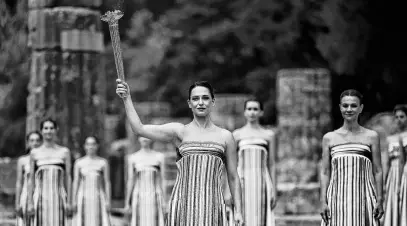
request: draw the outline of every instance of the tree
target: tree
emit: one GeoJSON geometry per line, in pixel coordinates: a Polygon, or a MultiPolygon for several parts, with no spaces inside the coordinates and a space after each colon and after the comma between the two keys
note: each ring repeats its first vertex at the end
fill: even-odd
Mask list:
{"type": "Polygon", "coordinates": [[[24,1],[18,1],[13,5],[7,5],[5,1],[0,1],[0,8],[0,79],[1,83],[6,83],[11,86],[11,90],[5,98],[4,105],[0,107],[0,156],[17,156],[23,153],[25,148],[24,144],[25,130],[26,104],[26,98],[28,95],[27,87],[28,83],[29,51],[27,47],[27,24],[26,9],[24,1]]]}

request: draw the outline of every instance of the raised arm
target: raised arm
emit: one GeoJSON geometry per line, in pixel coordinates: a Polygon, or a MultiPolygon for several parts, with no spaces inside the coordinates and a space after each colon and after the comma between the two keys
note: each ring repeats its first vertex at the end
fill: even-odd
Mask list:
{"type": "Polygon", "coordinates": [[[374,212],[374,215],[376,219],[380,219],[383,214],[383,206],[382,208],[383,200],[383,178],[381,162],[380,140],[379,137],[378,133],[374,131],[372,131],[371,141],[372,145],[372,149],[373,165],[373,173],[375,178],[377,195],[377,201],[374,212]]]}
{"type": "Polygon", "coordinates": [[[117,87],[116,92],[123,100],[128,120],[131,126],[133,131],[139,136],[145,137],[153,140],[165,142],[170,142],[177,138],[181,139],[180,138],[184,125],[180,123],[169,123],[161,125],[144,125],[141,121],[138,114],[135,109],[129,92],[129,86],[124,82],[117,78],[117,87]]]}
{"type": "Polygon", "coordinates": [[[127,161],[127,177],[126,184],[125,203],[125,209],[128,210],[130,209],[130,201],[135,182],[134,179],[134,173],[133,164],[131,161],[130,156],[128,156],[127,161]]]}
{"type": "Polygon", "coordinates": [[[231,194],[233,198],[233,202],[236,212],[235,217],[236,217],[235,221],[242,223],[243,219],[242,218],[242,199],[241,186],[240,182],[238,178],[237,169],[237,154],[236,150],[237,146],[235,140],[233,136],[228,130],[225,134],[226,138],[226,164],[227,170],[228,182],[230,189],[231,194]]]}
{"type": "Polygon", "coordinates": [[[278,150],[278,136],[276,132],[270,131],[269,149],[268,162],[269,171],[271,176],[272,184],[273,182],[273,187],[274,199],[272,204],[272,208],[274,208],[276,204],[277,194],[277,185],[276,166],[276,154],[278,150]]]}
{"type": "Polygon", "coordinates": [[[108,163],[107,160],[103,160],[104,164],[103,165],[104,185],[106,198],[106,207],[110,212],[111,204],[111,187],[110,172],[110,168],[108,163]]]}
{"type": "Polygon", "coordinates": [[[329,146],[330,142],[330,137],[329,133],[325,134],[322,140],[322,156],[321,171],[320,169],[321,175],[321,198],[320,196],[322,208],[321,215],[323,219],[328,226],[329,223],[330,213],[328,205],[327,195],[327,191],[330,180],[331,174],[331,158],[329,146]]]}
{"type": "Polygon", "coordinates": [[[22,186],[23,182],[23,159],[24,158],[20,157],[17,162],[17,170],[16,181],[16,185],[15,204],[15,209],[18,215],[21,215],[20,199],[22,186]]]}
{"type": "Polygon", "coordinates": [[[74,173],[73,184],[72,201],[73,209],[76,210],[77,206],[78,190],[80,178],[80,166],[79,161],[80,161],[79,159],[75,161],[74,166],[74,173]]]}

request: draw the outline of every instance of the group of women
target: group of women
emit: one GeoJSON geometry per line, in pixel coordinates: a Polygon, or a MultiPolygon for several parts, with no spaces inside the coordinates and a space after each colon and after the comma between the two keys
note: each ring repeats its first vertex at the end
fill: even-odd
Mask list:
{"type": "Polygon", "coordinates": [[[58,126],[54,120],[50,119],[43,120],[40,126],[41,132],[35,131],[28,134],[26,139],[28,148],[26,155],[20,157],[17,164],[16,202],[17,222],[18,226],[39,226],[94,225],[110,226],[110,217],[109,213],[110,205],[110,191],[109,168],[106,160],[97,156],[98,144],[97,138],[93,136],[87,137],[84,143],[85,156],[75,161],[73,183],[71,179],[71,162],[70,151],[65,147],[61,146],[56,143],[56,133],[58,126]]]}
{"type": "MultiPolygon", "coordinates": [[[[274,216],[272,211],[276,204],[276,174],[274,166],[277,142],[275,133],[260,126],[259,120],[263,112],[263,105],[257,100],[248,100],[245,104],[246,125],[232,133],[213,124],[209,116],[214,103],[214,95],[212,87],[207,82],[197,82],[190,88],[188,103],[194,115],[193,121],[187,125],[172,123],[161,125],[142,125],[128,95],[123,97],[131,125],[139,137],[140,150],[126,157],[127,178],[124,209],[130,218],[130,226],[195,225],[244,225],[274,225],[274,216]],[[180,157],[177,162],[178,174],[168,206],[166,209],[163,182],[164,155],[152,149],[153,140],[175,142],[180,157]],[[229,201],[234,217],[227,217],[224,194],[224,168],[226,168],[232,197],[229,201]]],[[[19,158],[18,165],[16,208],[18,216],[18,225],[34,225],[38,226],[71,225],[86,226],[95,225],[110,226],[110,191],[109,166],[106,160],[97,156],[99,142],[95,136],[87,137],[84,143],[85,156],[75,161],[73,168],[73,183],[71,179],[71,160],[68,148],[56,144],[57,122],[47,118],[40,125],[40,132],[32,132],[27,137],[28,154],[19,158]]],[[[118,94],[122,95],[118,86],[118,94]]]]}
{"type": "MultiPolygon", "coordinates": [[[[147,125],[142,123],[133,105],[128,86],[124,81],[117,80],[116,93],[122,98],[130,125],[139,138],[141,150],[127,157],[127,172],[125,208],[130,217],[131,226],[218,226],[235,225],[258,226],[275,226],[273,210],[277,201],[275,154],[277,147],[277,132],[260,127],[259,120],[263,113],[262,103],[254,99],[245,102],[244,113],[247,120],[246,125],[232,133],[215,125],[211,120],[210,113],[215,104],[213,88],[206,82],[196,82],[190,87],[187,103],[193,114],[193,119],[189,124],[171,123],[160,125],[147,125]],[[180,159],[176,162],[178,173],[167,208],[164,204],[163,179],[164,155],[151,149],[152,141],[174,142],[180,159]],[[227,175],[231,196],[230,200],[226,200],[233,212],[233,217],[228,217],[223,187],[223,175],[227,175]]],[[[83,226],[94,225],[111,225],[109,214],[110,206],[110,191],[109,166],[103,158],[97,157],[98,141],[96,137],[87,137],[84,146],[87,155],[75,161],[72,191],[71,186],[71,161],[68,148],[55,144],[56,122],[48,119],[41,123],[41,133],[35,132],[27,136],[29,154],[20,158],[18,164],[17,197],[16,205],[19,225],[53,226],[70,224],[83,226]]],[[[347,90],[340,95],[340,108],[344,121],[343,126],[324,135],[322,143],[321,193],[322,209],[322,226],[376,226],[384,213],[380,143],[378,133],[358,125],[358,117],[363,109],[363,97],[357,90],[347,90]]],[[[399,106],[394,112],[399,126],[399,131],[388,138],[389,145],[390,169],[386,177],[386,213],[384,219],[385,225],[404,225],[407,221],[407,179],[403,174],[406,119],[406,109],[399,106]]]]}

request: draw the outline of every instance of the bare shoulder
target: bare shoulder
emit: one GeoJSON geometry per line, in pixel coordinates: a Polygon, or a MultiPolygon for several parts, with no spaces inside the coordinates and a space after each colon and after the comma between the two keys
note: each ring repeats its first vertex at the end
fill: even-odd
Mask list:
{"type": "Polygon", "coordinates": [[[329,132],[325,134],[324,135],[322,139],[323,143],[329,144],[335,137],[336,136],[334,132],[332,131],[330,132],[329,132]]]}
{"type": "Polygon", "coordinates": [[[69,155],[70,153],[70,151],[67,147],[58,145],[57,148],[60,152],[66,155],[69,155]]]}
{"type": "Polygon", "coordinates": [[[369,140],[374,141],[378,139],[379,139],[379,135],[378,132],[377,132],[373,130],[362,127],[363,129],[363,131],[365,135],[369,140]]]}
{"type": "Polygon", "coordinates": [[[222,128],[219,127],[220,131],[220,132],[226,141],[230,140],[230,139],[234,140],[234,136],[233,136],[232,132],[229,131],[229,130],[222,128]]]}
{"type": "Polygon", "coordinates": [[[36,148],[31,149],[29,156],[30,154],[30,156],[34,156],[37,155],[37,154],[40,150],[41,146],[36,148]]]}
{"type": "Polygon", "coordinates": [[[102,167],[104,168],[109,167],[109,163],[108,163],[107,159],[100,157],[99,156],[99,161],[102,167]]]}
{"type": "Polygon", "coordinates": [[[239,129],[234,130],[232,134],[235,138],[236,140],[238,138],[242,130],[242,128],[237,128],[239,129]]]}
{"type": "Polygon", "coordinates": [[[160,161],[164,161],[165,159],[165,155],[163,153],[156,151],[156,154],[155,152],[157,159],[159,159],[160,161]]]}
{"type": "Polygon", "coordinates": [[[98,159],[99,162],[103,165],[107,165],[108,163],[107,159],[104,158],[99,156],[98,159]]]}
{"type": "Polygon", "coordinates": [[[277,129],[267,128],[262,127],[263,130],[265,134],[269,137],[273,137],[277,135],[278,131],[277,129]]]}
{"type": "Polygon", "coordinates": [[[184,135],[184,130],[186,127],[187,126],[183,124],[178,122],[170,122],[172,123],[168,123],[164,125],[170,128],[175,132],[178,137],[178,138],[182,139],[183,133],[184,135]]]}
{"type": "Polygon", "coordinates": [[[78,158],[76,161],[75,159],[74,166],[78,167],[82,165],[84,158],[85,157],[80,157],[82,158],[78,158]]]}
{"type": "Polygon", "coordinates": [[[28,159],[29,161],[29,156],[25,155],[20,157],[19,157],[17,161],[17,164],[20,165],[24,164],[28,159]]]}
{"type": "Polygon", "coordinates": [[[129,162],[133,161],[137,156],[138,154],[138,152],[134,152],[136,153],[133,153],[126,155],[126,160],[129,162]]]}

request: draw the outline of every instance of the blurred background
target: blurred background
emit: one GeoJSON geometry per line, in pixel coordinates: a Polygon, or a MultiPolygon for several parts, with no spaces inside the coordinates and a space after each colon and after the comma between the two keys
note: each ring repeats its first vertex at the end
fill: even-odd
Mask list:
{"type": "MultiPolygon", "coordinates": [[[[125,15],[119,20],[120,34],[126,80],[131,87],[133,99],[145,122],[160,123],[171,121],[189,122],[191,114],[186,103],[189,85],[198,80],[208,80],[215,88],[217,103],[213,117],[218,124],[232,130],[243,125],[243,101],[252,95],[264,102],[265,112],[262,123],[283,133],[278,152],[279,203],[276,209],[284,224],[302,215],[301,222],[314,221],[320,218],[306,218],[318,213],[319,204],[318,162],[320,158],[320,142],[322,134],[341,125],[342,119],[338,109],[339,95],[344,89],[353,88],[363,92],[365,108],[360,120],[363,125],[378,130],[383,137],[392,130],[391,109],[397,104],[405,104],[407,100],[405,56],[407,35],[402,29],[406,17],[400,1],[342,0],[108,0],[0,0],[0,213],[13,205],[15,159],[24,153],[26,131],[38,129],[40,120],[48,116],[55,118],[61,125],[59,132],[60,143],[69,147],[75,159],[83,154],[81,146],[85,136],[91,134],[101,137],[104,144],[100,154],[110,160],[112,171],[113,196],[119,208],[123,199],[124,173],[124,156],[137,150],[138,145],[126,123],[122,102],[115,94],[116,71],[108,25],[99,19],[108,10],[120,9],[125,15]]],[[[166,153],[168,166],[167,185],[170,193],[175,175],[175,146],[156,143],[155,148],[166,153]]],[[[12,218],[12,214],[5,214],[3,218],[12,218]]]]}

